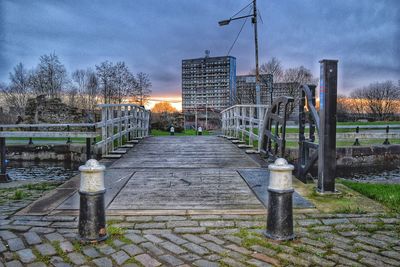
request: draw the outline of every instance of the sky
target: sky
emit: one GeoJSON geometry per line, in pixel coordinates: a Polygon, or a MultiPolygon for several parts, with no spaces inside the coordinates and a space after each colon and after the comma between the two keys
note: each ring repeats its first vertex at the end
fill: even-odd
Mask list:
{"type": "MultiPolygon", "coordinates": [[[[154,99],[168,97],[178,102],[181,94],[181,59],[203,57],[205,50],[211,50],[211,56],[226,56],[244,21],[232,21],[228,26],[218,27],[218,21],[229,18],[251,1],[247,0],[61,0],[0,0],[0,81],[8,83],[8,74],[17,63],[21,62],[30,70],[38,64],[41,55],[55,52],[70,73],[75,70],[94,66],[104,61],[125,61],[132,72],[145,72],[150,75],[154,99]]],[[[340,94],[347,94],[352,90],[376,81],[400,80],[400,0],[257,0],[260,13],[259,30],[259,56],[261,64],[274,57],[278,58],[285,68],[303,66],[310,69],[315,76],[319,76],[319,59],[339,59],[339,74],[338,89],[340,94]]],[[[254,66],[254,38],[252,24],[248,20],[230,55],[237,57],[237,74],[247,74],[254,66]]]]}

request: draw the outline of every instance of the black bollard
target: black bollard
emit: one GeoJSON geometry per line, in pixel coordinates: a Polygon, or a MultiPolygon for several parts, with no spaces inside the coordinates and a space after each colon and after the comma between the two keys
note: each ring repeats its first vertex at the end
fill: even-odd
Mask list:
{"type": "Polygon", "coordinates": [[[105,166],[101,165],[95,159],[90,159],[82,166],[79,169],[81,173],[81,183],[79,192],[80,196],[79,225],[79,240],[82,242],[87,242],[96,243],[107,239],[106,222],[105,212],[104,197],[106,190],[104,187],[104,174],[105,166]]]}
{"type": "Polygon", "coordinates": [[[268,200],[267,223],[267,228],[265,234],[266,237],[274,240],[284,241],[285,240],[293,240],[295,236],[293,229],[293,203],[292,196],[294,191],[292,185],[292,171],[294,170],[294,166],[289,164],[284,158],[278,158],[274,163],[269,165],[268,168],[270,170],[268,192],[269,196],[268,200]]]}

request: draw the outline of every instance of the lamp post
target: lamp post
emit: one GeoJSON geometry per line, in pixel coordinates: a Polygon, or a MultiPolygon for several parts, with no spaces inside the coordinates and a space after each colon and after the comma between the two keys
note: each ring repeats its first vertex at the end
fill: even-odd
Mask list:
{"type": "Polygon", "coordinates": [[[257,20],[257,9],[256,0],[253,0],[253,14],[244,16],[234,17],[224,20],[218,22],[219,25],[222,26],[228,25],[231,21],[250,17],[252,18],[252,22],[254,25],[254,33],[255,51],[255,55],[256,75],[256,104],[259,105],[261,101],[260,91],[259,74],[258,50],[258,41],[257,20]]]}

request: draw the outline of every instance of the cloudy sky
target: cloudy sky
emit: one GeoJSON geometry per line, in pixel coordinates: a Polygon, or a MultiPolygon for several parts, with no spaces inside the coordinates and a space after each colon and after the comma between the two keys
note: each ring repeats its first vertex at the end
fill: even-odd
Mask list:
{"type": "MultiPolygon", "coordinates": [[[[153,85],[154,96],[171,96],[180,95],[181,85],[181,59],[202,57],[206,49],[211,50],[211,56],[226,55],[242,24],[240,20],[220,28],[216,22],[230,17],[251,1],[247,0],[63,0],[0,0],[0,81],[7,82],[8,74],[17,63],[22,62],[29,69],[36,66],[40,55],[56,52],[70,73],[77,68],[93,67],[103,61],[125,61],[133,72],[149,72],[153,85]]],[[[396,81],[400,79],[400,0],[257,0],[262,20],[259,26],[260,61],[264,62],[274,56],[281,60],[285,68],[303,65],[312,70],[315,76],[319,75],[318,61],[324,58],[339,59],[339,90],[342,94],[371,82],[390,79],[396,81]]],[[[237,58],[237,74],[247,74],[254,66],[254,47],[252,25],[247,22],[231,54],[237,58]]]]}

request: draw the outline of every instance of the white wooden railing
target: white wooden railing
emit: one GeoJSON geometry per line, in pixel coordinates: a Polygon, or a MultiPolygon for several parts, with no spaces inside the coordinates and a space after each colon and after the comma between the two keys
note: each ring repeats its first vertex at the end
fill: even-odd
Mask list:
{"type": "Polygon", "coordinates": [[[102,117],[101,122],[96,125],[101,129],[101,141],[95,144],[101,147],[102,154],[105,155],[112,151],[117,147],[122,146],[124,141],[129,141],[135,138],[142,138],[148,136],[149,132],[149,126],[150,112],[144,108],[134,104],[101,104],[102,114],[101,112],[102,117]]]}
{"type": "Polygon", "coordinates": [[[269,105],[235,105],[222,111],[221,110],[222,120],[222,130],[224,135],[228,137],[236,138],[242,141],[247,143],[249,147],[253,147],[255,139],[258,143],[257,145],[258,149],[256,150],[260,151],[261,147],[261,132],[263,128],[263,124],[265,115],[269,105]]]}

